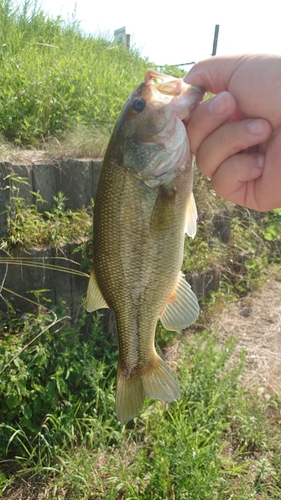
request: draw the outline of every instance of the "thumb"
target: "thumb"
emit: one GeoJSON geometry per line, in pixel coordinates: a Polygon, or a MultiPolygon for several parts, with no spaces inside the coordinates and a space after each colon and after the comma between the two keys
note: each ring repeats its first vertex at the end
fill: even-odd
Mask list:
{"type": "Polygon", "coordinates": [[[194,65],[184,78],[184,81],[189,84],[197,85],[204,88],[207,92],[217,93],[228,90],[230,81],[232,77],[238,68],[248,56],[239,55],[237,56],[216,56],[199,62],[194,65]]]}

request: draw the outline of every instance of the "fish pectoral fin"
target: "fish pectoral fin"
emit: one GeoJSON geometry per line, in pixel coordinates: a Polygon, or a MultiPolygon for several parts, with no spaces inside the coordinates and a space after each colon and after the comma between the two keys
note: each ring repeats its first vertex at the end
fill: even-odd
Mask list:
{"type": "Polygon", "coordinates": [[[155,202],[153,211],[151,216],[150,225],[150,229],[152,234],[156,236],[165,230],[171,227],[174,221],[175,217],[175,206],[176,192],[167,188],[164,186],[160,186],[158,194],[155,202]]]}
{"type": "Polygon", "coordinates": [[[186,216],[185,233],[192,238],[194,238],[196,234],[197,224],[197,218],[198,216],[194,196],[192,191],[187,203],[186,212],[186,216]]]}
{"type": "Polygon", "coordinates": [[[133,418],[141,408],[145,398],[151,398],[171,402],[175,400],[179,397],[179,387],[169,368],[163,360],[155,353],[155,358],[153,361],[153,368],[149,368],[146,372],[129,376],[123,375],[119,364],[118,366],[117,375],[116,402],[116,413],[118,418],[122,423],[133,418]]]}
{"type": "Polygon", "coordinates": [[[168,330],[174,330],[179,331],[191,325],[197,318],[199,314],[199,305],[196,296],[182,274],[181,272],[176,286],[172,292],[167,303],[160,316],[160,319],[164,327],[168,330]]]}
{"type": "Polygon", "coordinates": [[[88,285],[86,301],[86,308],[88,312],[92,312],[103,308],[108,308],[108,306],[106,302],[98,285],[96,278],[95,271],[92,269],[88,285]]]}

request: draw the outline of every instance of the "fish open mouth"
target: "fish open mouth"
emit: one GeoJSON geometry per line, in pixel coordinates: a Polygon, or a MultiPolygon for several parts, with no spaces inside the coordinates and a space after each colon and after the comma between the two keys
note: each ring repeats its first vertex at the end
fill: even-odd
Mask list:
{"type": "Polygon", "coordinates": [[[185,83],[182,78],[176,78],[172,76],[161,73],[151,69],[148,69],[145,76],[145,84],[152,87],[163,95],[175,97],[179,96],[185,93],[189,90],[189,94],[194,93],[202,98],[205,92],[204,88],[194,85],[190,85],[185,83]]]}

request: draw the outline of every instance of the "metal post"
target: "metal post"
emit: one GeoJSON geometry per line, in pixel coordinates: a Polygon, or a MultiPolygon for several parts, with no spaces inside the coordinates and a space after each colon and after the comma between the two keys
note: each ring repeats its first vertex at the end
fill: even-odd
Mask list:
{"type": "Polygon", "coordinates": [[[213,43],[213,50],[211,55],[214,56],[216,55],[218,39],[219,31],[219,27],[220,27],[219,25],[215,25],[215,29],[213,43]]]}

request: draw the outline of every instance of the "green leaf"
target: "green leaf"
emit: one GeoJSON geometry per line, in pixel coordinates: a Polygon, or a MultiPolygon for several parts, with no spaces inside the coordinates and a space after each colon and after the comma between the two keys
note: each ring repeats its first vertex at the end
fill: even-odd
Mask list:
{"type": "Polygon", "coordinates": [[[16,407],[18,405],[19,401],[19,399],[17,395],[15,394],[10,394],[6,399],[6,403],[8,407],[9,408],[11,409],[16,407]]]}
{"type": "Polygon", "coordinates": [[[24,417],[28,420],[32,417],[32,411],[28,403],[24,402],[21,406],[24,417]]]}

